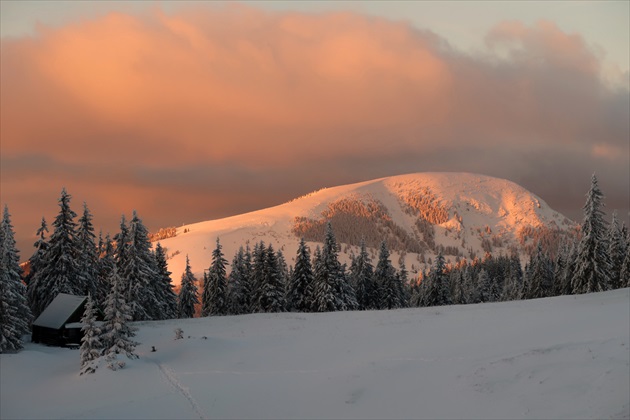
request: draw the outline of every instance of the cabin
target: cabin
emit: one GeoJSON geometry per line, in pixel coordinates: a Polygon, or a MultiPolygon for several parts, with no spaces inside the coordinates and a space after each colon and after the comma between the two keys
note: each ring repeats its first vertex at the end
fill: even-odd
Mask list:
{"type": "Polygon", "coordinates": [[[36,320],[32,323],[32,342],[55,346],[70,346],[72,347],[80,345],[82,336],[81,325],[80,321],[82,317],[87,300],[87,296],[77,296],[63,293],[59,293],[55,298],[36,320]]]}

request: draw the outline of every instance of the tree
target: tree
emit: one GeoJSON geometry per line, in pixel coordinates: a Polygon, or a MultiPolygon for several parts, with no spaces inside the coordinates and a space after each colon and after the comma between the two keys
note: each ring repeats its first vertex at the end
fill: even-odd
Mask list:
{"type": "Polygon", "coordinates": [[[124,367],[124,362],[116,362],[117,354],[124,354],[131,359],[139,357],[135,353],[135,346],[138,344],[130,338],[134,336],[135,328],[128,324],[132,320],[131,309],[128,305],[122,292],[122,280],[118,273],[117,268],[113,268],[108,283],[111,283],[111,290],[106,300],[105,307],[104,321],[102,331],[103,354],[108,362],[108,368],[115,370],[119,367],[124,367]]]}
{"type": "Polygon", "coordinates": [[[486,270],[482,268],[478,275],[478,281],[477,279],[478,287],[479,302],[491,302],[495,300],[492,291],[492,280],[489,274],[486,270]]]}
{"type": "Polygon", "coordinates": [[[401,288],[398,284],[399,280],[396,277],[396,273],[389,258],[389,251],[384,240],[382,241],[380,247],[379,258],[374,273],[374,278],[378,288],[379,298],[378,309],[391,309],[400,308],[402,305],[402,296],[400,296],[401,288]]]}
{"type": "Polygon", "coordinates": [[[98,308],[104,311],[106,299],[111,289],[111,285],[109,281],[112,272],[116,265],[114,245],[108,233],[103,241],[100,239],[102,235],[99,235],[99,256],[97,270],[97,291],[93,299],[98,308]]]}
{"type": "Polygon", "coordinates": [[[204,274],[204,288],[202,296],[202,316],[217,315],[223,315],[227,314],[227,281],[225,265],[227,264],[222,252],[220,243],[218,237],[216,243],[216,247],[212,254],[212,262],[207,274],[204,274]]]}
{"type": "Polygon", "coordinates": [[[524,298],[529,299],[534,299],[552,296],[553,292],[553,273],[554,273],[551,260],[544,254],[541,242],[539,242],[536,251],[532,256],[529,265],[529,270],[527,273],[528,283],[528,287],[524,294],[524,298]]]}
{"type": "Polygon", "coordinates": [[[27,285],[27,299],[32,312],[38,312],[37,308],[41,307],[41,304],[38,300],[40,296],[39,284],[41,280],[41,272],[46,263],[46,254],[49,248],[48,242],[46,238],[46,233],[48,233],[48,229],[46,221],[44,217],[42,217],[41,224],[36,233],[38,237],[37,241],[34,243],[35,251],[29,260],[29,274],[26,276],[25,281],[27,285]]]}
{"type": "Polygon", "coordinates": [[[15,351],[22,348],[22,335],[28,333],[32,315],[26,299],[26,288],[21,279],[21,269],[19,263],[19,255],[15,243],[13,228],[7,206],[5,206],[0,224],[0,353],[7,351],[15,351]]]}
{"type": "Polygon", "coordinates": [[[376,309],[379,304],[374,300],[378,298],[378,292],[373,277],[373,269],[369,255],[367,251],[365,242],[363,239],[361,242],[359,255],[353,259],[351,267],[351,277],[355,290],[356,298],[359,310],[376,309]]]}
{"type": "Polygon", "coordinates": [[[263,275],[263,280],[261,286],[259,307],[262,312],[283,312],[285,309],[285,302],[284,283],[281,277],[281,270],[278,264],[277,257],[271,244],[269,244],[266,253],[263,275]]]}
{"type": "Polygon", "coordinates": [[[621,268],[620,275],[620,283],[621,287],[630,287],[630,244],[626,249],[626,254],[621,268]]]}
{"type": "Polygon", "coordinates": [[[195,306],[199,303],[198,294],[198,289],[195,283],[196,280],[191,270],[188,256],[186,256],[186,267],[181,279],[181,287],[178,299],[178,318],[194,318],[195,306]]]}
{"type": "Polygon", "coordinates": [[[102,354],[103,347],[100,338],[101,332],[101,328],[97,325],[96,320],[97,309],[94,303],[91,295],[88,295],[87,301],[85,306],[84,313],[81,320],[83,336],[81,340],[82,342],[80,349],[80,359],[81,365],[80,374],[90,373],[94,373],[98,366],[98,361],[102,354]]]}
{"type": "Polygon", "coordinates": [[[327,225],[325,239],[323,249],[319,252],[315,252],[314,273],[315,286],[314,291],[314,311],[319,312],[335,311],[344,309],[344,303],[339,293],[341,287],[338,283],[343,280],[341,277],[341,266],[338,260],[337,247],[336,240],[330,222],[327,225]]]}
{"type": "Polygon", "coordinates": [[[582,226],[582,237],[579,243],[572,282],[573,292],[579,294],[609,290],[611,283],[611,261],[608,251],[608,245],[606,239],[606,223],[604,219],[604,212],[601,210],[603,195],[598,185],[597,178],[593,174],[591,182],[591,187],[587,195],[587,199],[584,209],[584,220],[582,226]]]}
{"type": "Polygon", "coordinates": [[[125,287],[125,298],[131,308],[131,313],[134,321],[158,319],[164,319],[160,311],[162,305],[158,297],[159,291],[160,277],[157,272],[156,261],[151,251],[151,244],[148,238],[148,231],[134,209],[132,219],[129,226],[128,243],[125,249],[125,255],[122,262],[120,271],[125,287]]]}
{"type": "Polygon", "coordinates": [[[83,213],[81,217],[78,221],[77,237],[78,257],[77,261],[78,265],[78,273],[80,278],[79,282],[81,285],[81,295],[88,295],[97,296],[98,260],[97,250],[95,242],[96,237],[94,233],[94,229],[92,221],[93,217],[90,212],[85,201],[83,207],[83,213]]]}
{"type": "Polygon", "coordinates": [[[517,254],[512,254],[510,258],[508,275],[503,289],[501,299],[502,301],[519,300],[522,298],[523,284],[523,276],[522,269],[519,257],[517,254]]]}
{"type": "Polygon", "coordinates": [[[299,242],[295,263],[295,268],[290,279],[290,285],[287,297],[287,306],[289,310],[300,312],[307,312],[311,309],[310,305],[313,288],[313,274],[311,262],[310,251],[303,238],[299,242]]]}
{"type": "Polygon", "coordinates": [[[449,305],[453,302],[450,293],[449,277],[446,272],[446,266],[444,258],[440,251],[436,257],[429,273],[426,294],[426,306],[432,306],[449,305]]]}
{"type": "Polygon", "coordinates": [[[228,312],[235,315],[249,313],[251,306],[251,295],[252,291],[250,278],[251,274],[251,254],[248,247],[246,252],[241,245],[233,260],[231,266],[231,271],[228,277],[228,312]]]}
{"type": "Polygon", "coordinates": [[[174,319],[178,317],[177,300],[177,295],[174,291],[174,287],[172,283],[171,273],[168,269],[165,250],[164,249],[158,241],[154,254],[157,274],[156,289],[156,295],[160,304],[161,310],[159,319],[174,319]]]}
{"type": "Polygon", "coordinates": [[[626,247],[625,238],[619,225],[617,218],[617,212],[615,211],[612,216],[612,220],[607,234],[608,244],[608,251],[611,261],[611,288],[615,289],[618,288],[623,287],[621,280],[621,270],[625,256],[626,247]]]}
{"type": "Polygon", "coordinates": [[[60,210],[53,224],[54,230],[50,238],[45,263],[40,272],[40,276],[35,293],[37,296],[35,300],[38,304],[33,310],[36,318],[49,305],[60,292],[75,295],[82,295],[83,289],[77,259],[79,255],[76,233],[76,224],[74,220],[76,213],[70,209],[70,201],[71,197],[64,188],[61,193],[59,201],[60,210]]]}

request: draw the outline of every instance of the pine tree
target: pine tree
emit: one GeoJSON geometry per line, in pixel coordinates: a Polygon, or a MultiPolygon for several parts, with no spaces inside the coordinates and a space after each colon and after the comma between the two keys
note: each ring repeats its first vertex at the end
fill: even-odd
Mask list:
{"type": "Polygon", "coordinates": [[[395,269],[393,267],[389,258],[390,254],[385,242],[386,241],[382,241],[380,247],[379,258],[374,273],[374,278],[378,288],[379,298],[378,309],[391,309],[400,308],[402,305],[400,293],[399,281],[396,277],[395,269]]]}
{"type": "Polygon", "coordinates": [[[609,290],[611,283],[611,261],[608,252],[608,245],[606,239],[606,223],[604,219],[604,212],[601,210],[603,195],[599,188],[596,176],[593,175],[584,210],[584,220],[582,226],[582,237],[579,243],[575,269],[572,280],[573,292],[579,294],[609,290]]]}
{"type": "Polygon", "coordinates": [[[405,262],[404,254],[401,254],[399,261],[399,270],[397,274],[397,284],[400,289],[399,291],[399,295],[401,298],[401,307],[408,307],[410,298],[410,291],[408,281],[408,273],[406,269],[405,262]]]}
{"type": "Polygon", "coordinates": [[[323,312],[341,310],[344,308],[344,303],[339,293],[342,287],[338,283],[344,280],[341,277],[341,266],[338,259],[337,248],[337,244],[330,222],[327,225],[324,245],[319,256],[316,251],[314,269],[315,290],[314,298],[315,304],[314,311],[323,312]]]}
{"type": "Polygon", "coordinates": [[[625,256],[626,245],[622,230],[618,223],[616,210],[612,216],[612,220],[607,234],[608,244],[608,251],[611,261],[611,288],[616,289],[622,287],[621,278],[621,270],[625,256]]]}
{"type": "Polygon", "coordinates": [[[177,295],[174,291],[174,287],[172,283],[171,273],[168,269],[165,250],[164,249],[158,241],[154,254],[157,274],[156,295],[161,307],[159,319],[174,319],[178,317],[177,299],[177,295]]]}
{"type": "Polygon", "coordinates": [[[202,311],[201,315],[205,317],[212,315],[223,315],[227,314],[227,281],[225,265],[227,264],[222,252],[220,243],[217,237],[216,247],[212,254],[212,262],[207,274],[204,274],[204,288],[202,296],[202,311]]]}
{"type": "Polygon", "coordinates": [[[81,340],[82,342],[80,349],[80,359],[81,365],[80,374],[90,373],[94,373],[98,366],[98,362],[102,354],[103,347],[100,339],[101,329],[97,324],[96,319],[97,309],[94,303],[91,295],[88,295],[87,301],[85,306],[84,313],[81,320],[83,336],[81,340]]]}
{"type": "Polygon", "coordinates": [[[135,328],[128,324],[132,320],[131,309],[127,303],[122,292],[122,280],[118,273],[117,268],[113,268],[108,283],[111,284],[111,290],[105,302],[104,320],[101,338],[103,345],[103,354],[108,362],[108,368],[115,370],[124,366],[124,362],[116,361],[117,355],[122,353],[131,359],[139,357],[134,353],[137,343],[130,338],[134,336],[135,328]]]}
{"type": "Polygon", "coordinates": [[[340,297],[342,302],[342,306],[341,310],[354,310],[358,309],[358,303],[356,298],[356,294],[354,289],[350,282],[346,273],[346,265],[344,264],[340,267],[339,276],[339,280],[337,283],[339,289],[337,293],[340,297]]]}
{"type": "Polygon", "coordinates": [[[524,299],[533,299],[547,297],[551,296],[553,293],[553,271],[552,264],[548,257],[544,254],[541,243],[539,241],[536,252],[532,255],[527,275],[528,281],[528,288],[525,292],[524,299]]]}
{"type": "Polygon", "coordinates": [[[311,294],[313,290],[313,281],[314,281],[309,249],[306,245],[303,238],[299,242],[295,263],[295,268],[292,274],[289,289],[287,296],[287,306],[289,310],[300,312],[306,312],[310,311],[311,294]]]}
{"type": "Polygon", "coordinates": [[[98,259],[97,250],[95,242],[96,237],[94,233],[94,229],[92,221],[93,217],[90,212],[85,201],[83,207],[83,213],[78,222],[77,236],[78,258],[77,262],[78,264],[79,282],[81,286],[80,294],[96,296],[97,292],[98,264],[98,259]]]}
{"type": "Polygon", "coordinates": [[[266,252],[266,257],[263,274],[263,281],[261,285],[259,308],[263,312],[283,312],[285,309],[285,295],[284,291],[285,287],[284,283],[281,278],[281,271],[278,265],[277,256],[270,243],[266,252]]]}
{"type": "Polygon", "coordinates": [[[478,281],[477,279],[479,302],[491,302],[495,300],[492,291],[492,280],[489,274],[486,270],[482,268],[478,275],[478,281]]]}
{"type": "Polygon", "coordinates": [[[620,275],[620,283],[621,287],[630,287],[630,245],[626,247],[626,254],[621,268],[620,275]]]}
{"type": "Polygon", "coordinates": [[[31,311],[27,303],[25,286],[22,282],[21,275],[22,271],[19,262],[19,256],[16,246],[13,229],[10,219],[10,215],[7,206],[5,206],[0,224],[0,353],[7,351],[15,351],[22,348],[22,335],[29,333],[29,325],[32,319],[31,311]]]}
{"type": "Polygon", "coordinates": [[[266,253],[267,251],[263,241],[259,243],[255,244],[252,256],[252,266],[251,283],[252,289],[251,312],[261,312],[262,310],[260,305],[262,293],[262,289],[265,279],[266,253]]]}
{"type": "Polygon", "coordinates": [[[520,260],[517,254],[513,254],[510,258],[508,274],[505,285],[502,292],[501,299],[503,301],[519,300],[522,298],[523,286],[523,275],[520,260]]]}
{"type": "Polygon", "coordinates": [[[148,236],[148,231],[134,209],[132,219],[129,226],[128,243],[120,272],[121,277],[125,285],[125,298],[131,308],[134,321],[158,319],[164,319],[160,311],[162,305],[158,298],[160,279],[157,270],[155,258],[151,251],[151,246],[148,236]]]}
{"type": "Polygon", "coordinates": [[[428,276],[426,295],[426,306],[434,306],[449,305],[453,302],[450,293],[449,277],[446,271],[446,266],[444,258],[440,251],[436,257],[428,276]]]}
{"type": "MultiPolygon", "coordinates": [[[[251,285],[249,277],[250,275],[246,253],[242,246],[241,246],[233,258],[231,265],[231,271],[228,277],[228,290],[227,294],[228,308],[228,313],[236,315],[248,313],[250,309],[251,285]]],[[[251,264],[249,266],[251,269],[251,264]]]]}
{"type": "Polygon", "coordinates": [[[554,280],[559,283],[559,295],[569,295],[573,294],[573,286],[572,281],[576,263],[577,258],[578,242],[574,241],[573,240],[567,253],[566,259],[565,266],[563,271],[559,273],[560,277],[554,280]]]}
{"type": "Polygon", "coordinates": [[[198,289],[195,283],[196,279],[192,273],[189,262],[188,255],[186,258],[186,267],[181,279],[181,287],[178,299],[178,318],[194,318],[195,306],[199,303],[198,294],[198,289]]]}
{"type": "Polygon", "coordinates": [[[363,310],[372,309],[376,309],[378,305],[374,299],[379,297],[377,292],[373,277],[373,269],[369,255],[367,251],[365,241],[362,239],[360,247],[360,252],[358,256],[354,258],[351,267],[351,276],[354,287],[359,310],[363,310]]]}
{"type": "Polygon", "coordinates": [[[59,293],[63,293],[75,295],[81,295],[84,291],[81,282],[78,262],[79,252],[76,235],[76,223],[74,219],[77,214],[69,206],[71,197],[64,188],[59,199],[60,212],[53,223],[54,230],[50,238],[45,263],[40,272],[40,276],[35,293],[38,296],[34,299],[39,305],[33,308],[35,318],[45,309],[59,293]]]}
{"type": "Polygon", "coordinates": [[[106,299],[111,289],[111,285],[109,281],[112,272],[116,265],[114,245],[108,233],[103,241],[101,240],[99,235],[99,252],[100,256],[98,260],[97,269],[97,291],[93,299],[98,308],[104,311],[106,299]]]}
{"type": "Polygon", "coordinates": [[[41,307],[41,304],[38,300],[40,296],[39,284],[41,280],[41,272],[46,263],[47,253],[49,246],[46,236],[48,229],[46,221],[44,217],[42,217],[41,224],[36,233],[38,237],[37,241],[34,243],[35,251],[29,260],[29,274],[26,276],[25,281],[27,285],[27,299],[30,307],[33,313],[38,313],[37,308],[41,307]]]}

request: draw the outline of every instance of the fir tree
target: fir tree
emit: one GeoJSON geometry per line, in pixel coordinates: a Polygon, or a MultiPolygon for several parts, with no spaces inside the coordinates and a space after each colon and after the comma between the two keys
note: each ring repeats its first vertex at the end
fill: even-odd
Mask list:
{"type": "Polygon", "coordinates": [[[489,274],[486,270],[482,268],[478,275],[478,281],[477,279],[479,302],[491,302],[495,300],[492,291],[492,280],[489,274]]]}
{"type": "Polygon", "coordinates": [[[379,304],[374,300],[378,298],[378,293],[373,277],[373,269],[369,255],[367,251],[365,242],[363,239],[361,242],[359,255],[354,259],[351,268],[351,276],[354,287],[359,310],[376,309],[379,304]]]}
{"type": "Polygon", "coordinates": [[[313,291],[313,280],[314,282],[312,267],[310,259],[310,252],[303,238],[299,242],[295,263],[295,268],[292,274],[289,289],[287,296],[287,306],[289,310],[300,312],[308,312],[310,309],[311,295],[313,291]]]}
{"type": "Polygon", "coordinates": [[[202,298],[202,316],[219,315],[223,315],[227,314],[227,281],[225,265],[227,264],[222,252],[220,243],[217,237],[216,247],[212,254],[212,262],[207,274],[204,274],[204,288],[202,298]]]}
{"type": "Polygon", "coordinates": [[[265,280],[264,278],[265,274],[266,258],[266,248],[263,241],[259,243],[255,244],[252,256],[252,276],[251,274],[252,287],[251,312],[261,312],[262,310],[260,306],[263,285],[265,280]]]}
{"type": "Polygon", "coordinates": [[[198,289],[195,283],[196,279],[192,273],[189,262],[188,255],[186,258],[186,267],[181,279],[181,287],[178,299],[178,318],[194,318],[195,306],[199,303],[198,294],[198,289]]]}
{"type": "Polygon", "coordinates": [[[156,293],[161,309],[160,317],[157,319],[174,319],[178,317],[177,300],[177,295],[174,291],[174,287],[172,283],[171,273],[168,269],[165,250],[164,249],[158,241],[154,253],[157,275],[158,275],[156,293]]]}
{"type": "Polygon", "coordinates": [[[447,273],[445,272],[446,266],[444,258],[440,251],[436,257],[429,273],[426,294],[425,306],[435,306],[448,305],[452,303],[450,292],[449,278],[447,273]]]}
{"type": "Polygon", "coordinates": [[[122,292],[122,280],[118,273],[117,268],[113,268],[108,283],[111,284],[111,290],[105,302],[104,320],[102,331],[103,354],[109,363],[108,367],[114,370],[119,367],[124,367],[124,363],[115,361],[118,354],[125,354],[129,359],[137,358],[135,351],[136,342],[131,339],[134,335],[135,328],[128,324],[132,320],[131,309],[128,305],[122,292]]]}
{"type": "Polygon", "coordinates": [[[630,245],[626,247],[626,254],[621,268],[620,275],[620,283],[621,287],[630,287],[630,245]]]}
{"type": "Polygon", "coordinates": [[[524,298],[529,299],[533,299],[547,297],[553,295],[553,271],[552,264],[548,257],[543,252],[542,244],[539,241],[536,252],[532,256],[529,266],[529,270],[527,274],[528,280],[528,288],[525,292],[524,298]]]}
{"type": "Polygon", "coordinates": [[[601,210],[603,195],[598,185],[597,178],[593,175],[584,210],[584,220],[582,226],[582,237],[579,243],[574,274],[572,280],[573,292],[579,294],[609,290],[611,282],[611,261],[608,252],[608,245],[606,239],[606,223],[604,219],[604,212],[601,210]]]}
{"type": "Polygon", "coordinates": [[[94,233],[94,229],[92,221],[93,217],[90,212],[85,201],[83,207],[83,213],[81,217],[78,221],[77,237],[78,257],[78,270],[80,278],[79,282],[81,285],[81,295],[88,295],[97,296],[98,260],[97,250],[95,242],[96,237],[94,233]]]}
{"type": "Polygon", "coordinates": [[[13,227],[10,220],[10,216],[7,205],[5,206],[0,224],[0,353],[7,351],[15,351],[22,348],[22,335],[29,333],[29,325],[32,319],[31,311],[27,303],[25,286],[22,282],[21,275],[22,271],[19,262],[19,255],[15,245],[13,227]]]}
{"type": "Polygon", "coordinates": [[[25,281],[27,285],[27,299],[30,307],[33,313],[39,313],[37,309],[43,305],[38,300],[41,296],[41,292],[39,289],[39,284],[41,280],[41,276],[42,270],[46,263],[47,253],[49,246],[46,236],[48,229],[46,221],[44,217],[42,217],[41,224],[36,233],[38,237],[37,241],[34,243],[35,251],[29,260],[29,274],[26,276],[25,281]]]}
{"type": "Polygon", "coordinates": [[[85,306],[84,313],[81,320],[83,336],[81,340],[80,355],[80,359],[81,365],[80,374],[90,373],[94,373],[98,366],[98,361],[102,354],[103,347],[100,339],[101,329],[97,324],[96,319],[97,309],[94,303],[91,295],[88,295],[87,301],[85,306]]]}
{"type": "Polygon", "coordinates": [[[35,293],[37,296],[34,300],[39,303],[33,310],[36,318],[50,304],[59,293],[78,295],[83,293],[83,289],[77,260],[79,253],[76,235],[76,224],[74,220],[76,213],[70,209],[70,201],[71,197],[64,188],[59,199],[60,212],[53,223],[54,230],[50,238],[45,263],[40,272],[40,276],[35,293]]]}
{"type": "Polygon", "coordinates": [[[612,220],[607,234],[608,240],[608,251],[611,261],[611,288],[615,289],[623,287],[621,280],[621,270],[625,256],[626,247],[625,238],[622,233],[622,230],[618,223],[616,210],[612,216],[612,220]]]}
{"type": "Polygon", "coordinates": [[[314,273],[315,284],[314,303],[314,311],[321,312],[334,311],[343,309],[344,305],[343,301],[337,292],[342,288],[337,284],[341,281],[340,274],[341,267],[338,258],[336,240],[330,222],[327,225],[324,246],[320,253],[316,252],[315,256],[314,273]]]}
{"type": "Polygon", "coordinates": [[[374,273],[374,278],[378,288],[379,294],[379,309],[391,309],[400,308],[402,304],[400,293],[401,289],[398,284],[399,280],[396,277],[395,269],[393,267],[389,258],[389,251],[384,240],[382,241],[380,247],[379,258],[374,273]]]}
{"type": "Polygon", "coordinates": [[[277,256],[270,243],[267,249],[263,273],[263,280],[261,286],[259,307],[262,312],[282,312],[285,310],[284,287],[284,283],[281,278],[281,271],[278,265],[277,256]]]}
{"type": "Polygon", "coordinates": [[[105,305],[104,307],[105,301],[111,289],[111,285],[109,281],[112,272],[116,265],[114,245],[108,233],[103,241],[99,239],[99,252],[100,256],[98,260],[97,270],[97,291],[93,299],[98,308],[104,311],[105,305]]]}
{"type": "Polygon", "coordinates": [[[159,312],[162,306],[158,298],[160,279],[157,270],[155,258],[151,251],[151,246],[148,236],[148,231],[134,210],[132,219],[129,226],[128,241],[120,272],[125,286],[125,298],[131,308],[134,321],[157,319],[163,319],[163,315],[159,312]]]}
{"type": "Polygon", "coordinates": [[[508,274],[502,293],[501,298],[502,301],[520,300],[522,298],[523,280],[523,275],[520,260],[517,254],[513,254],[510,258],[508,274]]]}
{"type": "Polygon", "coordinates": [[[251,285],[250,280],[251,263],[247,260],[252,258],[249,254],[249,249],[246,253],[242,246],[241,246],[233,258],[231,266],[231,271],[228,277],[228,312],[235,315],[248,313],[250,310],[251,285]]]}

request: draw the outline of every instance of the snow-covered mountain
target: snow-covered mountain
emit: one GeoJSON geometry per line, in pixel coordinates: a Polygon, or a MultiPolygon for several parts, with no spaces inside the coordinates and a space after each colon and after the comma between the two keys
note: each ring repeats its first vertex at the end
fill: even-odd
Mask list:
{"type": "Polygon", "coordinates": [[[392,253],[392,261],[396,266],[400,255],[404,256],[407,269],[413,273],[428,267],[429,262],[441,249],[447,259],[483,257],[486,251],[507,254],[512,250],[525,251],[532,248],[537,237],[558,235],[573,229],[574,223],[548,206],[541,198],[512,182],[487,176],[467,173],[418,173],[389,177],[353,184],[321,189],[281,205],[236,216],[182,226],[176,229],[176,236],[161,240],[162,246],[166,248],[173,279],[177,283],[185,265],[185,259],[188,254],[194,272],[199,276],[209,266],[216,239],[220,238],[226,258],[230,260],[239,247],[249,242],[251,246],[261,240],[283,251],[288,264],[292,264],[300,237],[304,237],[312,249],[322,240],[326,223],[330,221],[341,246],[340,259],[347,263],[351,253],[356,253],[362,238],[371,249],[375,258],[379,242],[386,240],[392,253]]]}

